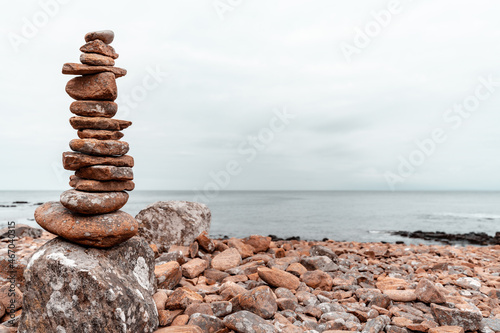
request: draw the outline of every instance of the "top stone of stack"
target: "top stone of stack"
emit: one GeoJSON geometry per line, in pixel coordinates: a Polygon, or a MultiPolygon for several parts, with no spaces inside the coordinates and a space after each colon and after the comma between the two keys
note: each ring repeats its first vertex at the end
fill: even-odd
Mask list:
{"type": "Polygon", "coordinates": [[[113,42],[114,38],[114,32],[110,30],[104,30],[100,31],[90,32],[85,35],[85,40],[87,43],[96,40],[100,40],[104,42],[105,44],[109,44],[113,42]]]}

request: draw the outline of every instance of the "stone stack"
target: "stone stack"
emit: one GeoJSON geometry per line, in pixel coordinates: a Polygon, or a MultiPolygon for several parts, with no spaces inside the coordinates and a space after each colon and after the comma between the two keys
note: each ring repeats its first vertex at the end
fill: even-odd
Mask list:
{"type": "Polygon", "coordinates": [[[129,197],[127,192],[134,189],[132,168],[134,164],[133,157],[126,155],[129,149],[128,143],[120,140],[123,136],[122,130],[132,125],[130,121],[113,119],[118,108],[114,101],[117,97],[116,78],[126,75],[126,70],[114,66],[118,55],[110,44],[114,38],[114,33],[108,30],[89,33],[85,35],[86,44],[81,47],[80,63],[66,63],[63,67],[63,74],[81,75],[70,80],[66,86],[66,92],[76,101],[71,104],[70,111],[75,115],[69,120],[72,127],[77,130],[78,139],[74,139],[68,144],[73,151],[63,153],[63,167],[76,173],[70,177],[69,185],[74,188],[61,194],[60,202],[48,202],[38,208],[35,213],[35,219],[43,228],[68,240],[83,245],[102,248],[114,246],[134,236],[138,230],[138,224],[132,216],[119,210],[125,205],[129,197]]]}

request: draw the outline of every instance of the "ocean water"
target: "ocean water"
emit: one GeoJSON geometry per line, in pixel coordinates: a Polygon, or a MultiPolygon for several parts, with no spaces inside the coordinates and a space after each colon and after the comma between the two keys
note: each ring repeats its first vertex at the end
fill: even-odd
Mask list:
{"type": "MultiPolygon", "coordinates": [[[[225,191],[212,198],[207,204],[212,212],[211,236],[216,237],[243,237],[253,234],[267,235],[272,234],[283,238],[297,236],[309,240],[319,240],[326,238],[342,241],[374,242],[379,241],[393,242],[402,240],[408,243],[432,243],[422,240],[405,238],[389,235],[390,231],[398,230],[411,231],[442,231],[450,233],[483,232],[493,235],[500,230],[500,192],[377,192],[307,191],[225,191]]],[[[58,200],[61,191],[0,191],[0,205],[16,207],[0,207],[0,227],[13,220],[19,223],[38,226],[32,217],[38,203],[58,200]],[[13,204],[14,201],[26,201],[29,203],[13,204]]],[[[193,200],[195,194],[190,191],[133,191],[127,204],[123,210],[135,216],[140,210],[157,201],[176,200],[193,200]]]]}

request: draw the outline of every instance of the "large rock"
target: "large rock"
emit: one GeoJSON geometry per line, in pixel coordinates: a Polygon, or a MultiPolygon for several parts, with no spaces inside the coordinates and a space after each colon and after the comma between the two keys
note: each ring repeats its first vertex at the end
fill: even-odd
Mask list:
{"type": "Polygon", "coordinates": [[[161,253],[168,250],[171,245],[179,245],[188,246],[204,231],[209,231],[211,218],[211,213],[209,209],[206,205],[199,203],[183,201],[160,201],[150,205],[140,211],[136,218],[139,224],[139,235],[146,239],[150,243],[155,243],[161,253]]]}
{"type": "Polygon", "coordinates": [[[53,239],[45,244],[32,256],[25,271],[26,287],[24,295],[24,301],[19,333],[58,332],[75,333],[100,332],[104,333],[127,332],[133,333],[142,332],[153,332],[158,326],[158,315],[152,296],[155,292],[154,271],[154,254],[146,242],[139,237],[135,237],[115,247],[106,250],[84,247],[67,242],[60,238],[53,239]]]}
{"type": "Polygon", "coordinates": [[[131,215],[119,210],[112,213],[100,215],[85,215],[73,213],[62,205],[60,202],[48,202],[38,207],[35,211],[35,219],[39,225],[49,232],[60,236],[68,240],[82,245],[98,247],[104,248],[113,246],[123,242],[132,237],[137,233],[138,227],[137,223],[131,215]]]}
{"type": "MultiPolygon", "coordinates": [[[[71,79],[66,86],[66,91],[70,97],[76,100],[101,100],[114,101],[117,97],[117,88],[114,74],[109,72],[104,72],[102,73],[81,76],[71,79]]],[[[108,68],[112,68],[114,67],[102,66],[108,68]]]]}

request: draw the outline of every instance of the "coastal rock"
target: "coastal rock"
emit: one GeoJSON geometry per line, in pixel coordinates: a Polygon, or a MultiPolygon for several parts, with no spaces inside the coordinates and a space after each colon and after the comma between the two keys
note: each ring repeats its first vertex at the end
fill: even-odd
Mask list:
{"type": "Polygon", "coordinates": [[[111,57],[106,56],[94,53],[82,53],[80,57],[80,61],[84,64],[90,65],[93,66],[114,66],[115,62],[111,57]]]}
{"type": "Polygon", "coordinates": [[[72,150],[80,152],[85,154],[103,156],[121,156],[126,154],[129,150],[129,144],[123,141],[109,140],[85,139],[74,139],[70,141],[69,145],[72,150]]]}
{"type": "Polygon", "coordinates": [[[225,317],[224,320],[226,327],[240,333],[276,333],[277,331],[275,327],[267,322],[262,318],[248,311],[239,311],[225,317]]]}
{"type": "Polygon", "coordinates": [[[182,274],[187,278],[192,279],[199,276],[202,272],[203,273],[206,268],[208,268],[209,263],[205,260],[199,258],[195,258],[186,263],[182,265],[182,274]]]}
{"type": "Polygon", "coordinates": [[[118,131],[96,130],[90,129],[85,129],[81,130],[78,130],[77,134],[79,138],[83,139],[87,139],[112,140],[117,140],[121,139],[124,135],[122,132],[118,131]]]}
{"type": "Polygon", "coordinates": [[[188,325],[192,325],[197,326],[201,328],[203,332],[210,333],[216,333],[226,328],[222,320],[214,316],[200,313],[195,313],[190,316],[190,321],[189,319],[188,325]]]}
{"type": "Polygon", "coordinates": [[[262,286],[255,288],[248,292],[238,295],[231,300],[232,306],[234,311],[246,310],[254,313],[260,317],[266,319],[272,318],[277,311],[277,307],[276,298],[274,294],[271,289],[267,286],[262,286]]]}
{"type": "Polygon", "coordinates": [[[225,250],[221,253],[217,254],[211,261],[211,266],[215,269],[220,271],[224,271],[238,266],[242,260],[241,256],[237,250],[233,248],[225,250]]]}
{"type": "Polygon", "coordinates": [[[117,88],[114,73],[106,72],[101,73],[76,77],[67,82],[66,89],[67,94],[76,100],[103,100],[114,101],[117,97],[117,88]]]}
{"type": "Polygon", "coordinates": [[[87,75],[103,73],[112,73],[117,78],[125,76],[128,72],[126,70],[118,67],[106,66],[92,66],[84,64],[74,63],[65,63],[62,69],[62,73],[68,75],[87,75]]]}
{"type": "Polygon", "coordinates": [[[468,304],[456,304],[457,308],[450,308],[435,304],[431,304],[431,308],[434,315],[438,323],[442,326],[455,326],[462,327],[466,331],[472,331],[481,329],[482,316],[481,312],[476,308],[468,304]]]}
{"type": "Polygon", "coordinates": [[[403,302],[409,302],[414,301],[418,298],[417,297],[414,290],[393,290],[389,289],[384,291],[384,294],[388,296],[392,301],[403,302]]]}
{"type": "Polygon", "coordinates": [[[102,215],[82,215],[73,213],[62,205],[60,202],[48,202],[38,207],[35,211],[35,221],[46,230],[78,244],[102,248],[110,247],[118,244],[132,237],[137,233],[138,225],[135,219],[127,213],[120,211],[102,215]]]}
{"type": "Polygon", "coordinates": [[[152,296],[155,292],[154,273],[154,254],[145,241],[138,236],[109,249],[97,249],[79,246],[57,238],[46,243],[31,258],[25,272],[26,282],[25,299],[18,333],[67,332],[79,333],[90,332],[112,333],[117,332],[154,332],[158,322],[157,311],[152,296]]]}
{"type": "Polygon", "coordinates": [[[290,273],[277,269],[270,269],[266,267],[259,267],[257,270],[259,277],[271,286],[276,287],[281,287],[289,289],[295,290],[300,286],[300,281],[297,277],[290,273]]]}
{"type": "Polygon", "coordinates": [[[111,30],[102,30],[100,31],[96,31],[87,33],[85,36],[85,41],[88,42],[92,41],[97,39],[100,40],[106,44],[109,44],[113,42],[114,38],[114,32],[111,30]]]}
{"type": "Polygon", "coordinates": [[[76,117],[76,116],[69,119],[70,123],[73,128],[78,130],[83,129],[92,129],[114,131],[119,131],[128,128],[133,122],[122,120],[114,119],[98,117],[76,117]]]}
{"type": "Polygon", "coordinates": [[[165,304],[165,308],[169,310],[186,309],[190,305],[194,303],[199,303],[203,302],[203,297],[197,293],[185,287],[178,288],[170,295],[165,304]]]}
{"type": "Polygon", "coordinates": [[[328,274],[320,270],[313,271],[308,271],[304,273],[300,276],[300,280],[308,286],[312,288],[321,290],[330,291],[333,285],[333,281],[332,277],[328,274]]]}
{"type": "Polygon", "coordinates": [[[192,325],[183,325],[181,326],[173,326],[160,328],[159,330],[155,331],[155,333],[204,333],[200,327],[192,325]]]}
{"type": "Polygon", "coordinates": [[[430,328],[428,332],[431,333],[464,333],[464,329],[462,327],[456,326],[442,326],[440,327],[434,328],[430,328]]]}
{"type": "Polygon", "coordinates": [[[415,291],[418,300],[427,303],[445,303],[446,301],[445,297],[437,288],[434,283],[426,279],[421,279],[418,284],[415,291]]]}
{"type": "Polygon", "coordinates": [[[94,193],[90,192],[85,192],[74,190],[67,190],[61,194],[60,199],[61,204],[72,212],[83,214],[103,214],[113,212],[123,207],[127,203],[129,196],[127,192],[98,192],[94,193]]]}
{"type": "Polygon", "coordinates": [[[174,289],[180,281],[182,277],[182,269],[177,261],[172,261],[165,263],[155,266],[155,276],[158,284],[158,288],[170,290],[174,289]]]}
{"type": "Polygon", "coordinates": [[[106,165],[97,165],[78,169],[75,173],[75,175],[80,178],[87,179],[104,181],[113,180],[117,180],[121,181],[133,179],[133,173],[132,168],[128,167],[118,167],[106,165]]]}
{"type": "Polygon", "coordinates": [[[100,181],[94,180],[82,179],[76,176],[72,175],[70,179],[69,185],[77,190],[83,191],[94,192],[101,192],[124,191],[132,191],[135,186],[134,182],[129,180],[127,181],[100,181]]]}
{"type": "Polygon", "coordinates": [[[319,270],[327,272],[331,271],[335,271],[339,269],[339,268],[329,257],[325,256],[310,256],[312,257],[308,257],[302,258],[300,262],[306,269],[311,270],[319,270]]]}
{"type": "Polygon", "coordinates": [[[0,286],[0,302],[4,307],[6,311],[11,308],[15,311],[21,308],[23,303],[23,294],[16,286],[12,286],[10,282],[0,286]]]}
{"type": "Polygon", "coordinates": [[[80,46],[80,51],[86,53],[95,53],[110,57],[114,59],[117,59],[119,55],[116,53],[113,47],[109,45],[98,39],[90,41],[81,47],[80,46]]]}
{"type": "Polygon", "coordinates": [[[75,114],[79,116],[90,117],[97,117],[112,118],[116,114],[118,107],[116,103],[107,101],[90,101],[77,101],[73,102],[70,106],[70,111],[75,114]]]}
{"type": "Polygon", "coordinates": [[[196,240],[201,247],[207,252],[211,253],[214,252],[216,246],[215,242],[211,239],[209,237],[207,232],[205,231],[203,231],[196,239],[196,240]]]}
{"type": "Polygon", "coordinates": [[[150,205],[138,213],[136,219],[139,223],[139,234],[149,242],[156,244],[160,252],[166,252],[171,245],[181,245],[188,246],[196,239],[198,235],[204,231],[208,232],[210,227],[211,213],[206,205],[199,203],[183,201],[160,201],[150,205]]]}
{"type": "Polygon", "coordinates": [[[118,157],[108,157],[92,156],[76,152],[63,152],[63,165],[64,169],[74,171],[86,167],[96,165],[109,165],[121,167],[134,167],[134,161],[132,157],[127,155],[122,156],[118,157]]]}
{"type": "Polygon", "coordinates": [[[253,247],[255,253],[264,252],[266,252],[269,248],[271,241],[271,237],[266,237],[258,235],[252,235],[242,240],[244,243],[253,247]]]}
{"type": "Polygon", "coordinates": [[[0,229],[0,239],[9,238],[12,233],[17,237],[19,238],[24,237],[39,238],[42,234],[42,230],[38,228],[34,228],[28,225],[24,224],[17,224],[17,222],[14,228],[6,228],[0,229]]]}

